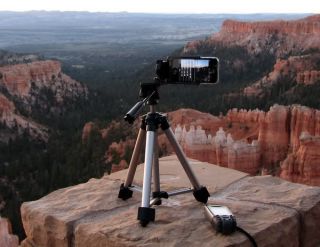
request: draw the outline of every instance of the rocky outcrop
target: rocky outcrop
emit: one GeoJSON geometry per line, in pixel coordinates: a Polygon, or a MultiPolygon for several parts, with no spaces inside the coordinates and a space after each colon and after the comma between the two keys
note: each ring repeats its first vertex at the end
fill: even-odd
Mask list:
{"type": "MultiPolygon", "coordinates": [[[[135,190],[131,199],[124,201],[116,198],[119,188],[128,171],[124,170],[99,179],[91,179],[86,183],[58,190],[36,201],[24,203],[21,208],[22,218],[27,237],[22,243],[22,247],[55,246],[63,247],[68,246],[175,246],[250,246],[248,239],[238,232],[228,236],[217,234],[205,217],[202,207],[194,198],[191,193],[177,196],[162,200],[162,205],[156,207],[156,214],[155,221],[144,228],[138,224],[136,217],[141,198],[141,194],[135,190]]],[[[271,176],[249,177],[244,173],[193,160],[191,160],[191,165],[202,184],[206,185],[211,194],[208,203],[225,205],[229,207],[237,219],[237,224],[250,233],[260,247],[273,246],[312,247],[320,244],[318,223],[320,219],[320,188],[291,183],[271,176]]],[[[166,190],[183,188],[190,185],[181,166],[175,157],[170,156],[160,160],[161,187],[166,190]]],[[[143,178],[143,164],[137,167],[134,184],[141,185],[143,178]]]]}
{"type": "Polygon", "coordinates": [[[87,89],[79,83],[61,72],[61,63],[57,61],[45,60],[47,61],[38,61],[30,63],[0,67],[0,75],[1,73],[0,85],[4,86],[10,94],[22,98],[26,98],[32,101],[32,96],[34,96],[34,91],[38,91],[43,88],[48,88],[53,94],[55,101],[62,104],[65,98],[82,97],[87,97],[87,89]]]}
{"type": "Polygon", "coordinates": [[[11,224],[10,223],[7,219],[3,218],[0,217],[0,246],[3,247],[18,247],[19,245],[19,240],[17,236],[13,235],[12,234],[11,224]]]}
{"type": "Polygon", "coordinates": [[[286,158],[288,151],[289,146],[290,130],[290,108],[286,106],[274,105],[276,106],[271,107],[259,124],[259,130],[258,139],[261,149],[261,161],[263,166],[269,168],[277,167],[279,164],[279,162],[286,158]]]}
{"type": "Polygon", "coordinates": [[[290,145],[294,153],[295,152],[297,151],[300,145],[300,138],[302,133],[307,131],[310,135],[315,136],[320,136],[320,111],[318,110],[303,106],[295,105],[291,107],[290,126],[290,145]]]}
{"type": "Polygon", "coordinates": [[[273,86],[278,85],[283,88],[289,87],[287,89],[288,91],[291,87],[284,85],[288,82],[292,84],[295,83],[307,85],[311,85],[319,81],[320,81],[320,73],[315,69],[319,69],[317,65],[320,61],[320,53],[316,53],[311,55],[297,56],[291,56],[286,59],[278,59],[276,62],[272,71],[261,79],[246,87],[243,91],[244,95],[249,96],[256,96],[260,97],[270,93],[273,86]]]}
{"type": "Polygon", "coordinates": [[[48,137],[48,128],[42,125],[35,122],[31,119],[22,116],[17,113],[14,103],[12,102],[6,97],[0,93],[0,124],[6,128],[6,131],[0,131],[1,141],[6,143],[9,139],[13,139],[17,136],[26,133],[32,138],[36,140],[47,141],[48,137]]]}

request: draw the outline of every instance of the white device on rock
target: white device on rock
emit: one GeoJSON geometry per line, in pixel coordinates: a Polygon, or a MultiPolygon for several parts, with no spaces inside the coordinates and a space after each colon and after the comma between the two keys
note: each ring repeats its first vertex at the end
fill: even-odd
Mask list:
{"type": "Polygon", "coordinates": [[[229,234],[233,233],[236,229],[237,225],[236,220],[234,216],[230,210],[225,206],[219,205],[205,205],[204,208],[205,215],[206,217],[210,222],[216,231],[221,233],[224,234],[229,234]]]}

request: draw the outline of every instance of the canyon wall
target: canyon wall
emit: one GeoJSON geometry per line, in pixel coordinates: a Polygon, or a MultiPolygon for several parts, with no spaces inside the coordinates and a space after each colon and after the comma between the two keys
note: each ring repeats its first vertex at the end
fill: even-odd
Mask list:
{"type": "Polygon", "coordinates": [[[299,20],[289,21],[282,21],[284,20],[274,21],[244,22],[243,21],[229,20],[224,21],[220,31],[214,34],[208,39],[204,41],[193,41],[187,44],[184,49],[184,52],[194,52],[202,45],[222,44],[224,46],[237,46],[244,47],[250,54],[259,54],[266,51],[279,57],[290,54],[300,53],[312,49],[318,49],[320,45],[320,15],[314,15],[299,20]]]}
{"type": "Polygon", "coordinates": [[[311,85],[320,82],[320,73],[319,69],[320,57],[320,53],[316,53],[312,54],[299,56],[290,56],[285,59],[277,59],[277,60],[273,67],[273,70],[265,76],[260,79],[249,86],[245,87],[243,90],[243,94],[247,96],[256,96],[260,97],[271,93],[271,88],[277,84],[285,88],[287,83],[294,83],[305,85],[311,85]]]}
{"type": "Polygon", "coordinates": [[[2,127],[0,131],[1,142],[7,142],[11,139],[14,139],[17,135],[21,135],[26,133],[32,138],[37,140],[46,141],[48,140],[48,128],[32,120],[17,113],[16,107],[13,102],[8,99],[7,97],[0,93],[0,123],[2,127]]]}
{"type": "Polygon", "coordinates": [[[32,119],[33,114],[38,115],[43,115],[43,117],[54,116],[61,114],[66,110],[70,102],[74,102],[78,99],[86,99],[88,94],[88,89],[68,76],[62,73],[60,62],[51,60],[41,61],[33,61],[37,57],[31,56],[21,56],[20,60],[15,55],[10,61],[10,57],[6,56],[6,62],[4,66],[0,67],[0,116],[1,132],[0,130],[1,141],[7,142],[9,139],[13,139],[23,133],[27,133],[31,138],[43,141],[47,141],[48,137],[48,128],[32,119]],[[21,59],[24,61],[31,61],[31,62],[17,64],[21,59]]]}
{"type": "MultiPolygon", "coordinates": [[[[320,111],[299,105],[288,106],[274,105],[267,113],[259,110],[250,111],[233,109],[229,111],[227,115],[220,118],[219,123],[221,127],[219,129],[206,127],[206,131],[199,125],[195,125],[191,120],[190,124],[184,124],[183,127],[179,124],[174,128],[175,136],[182,146],[187,156],[203,161],[239,170],[253,175],[260,174],[272,174],[280,176],[291,181],[314,185],[320,185],[320,176],[318,163],[320,162],[319,142],[320,134],[320,111]]],[[[181,112],[176,112],[169,114],[186,114],[185,110],[181,112]]],[[[204,119],[208,115],[204,113],[204,119]]],[[[200,116],[196,122],[200,122],[200,116]]],[[[211,123],[207,121],[207,126],[211,123]]]]}
{"type": "Polygon", "coordinates": [[[283,20],[270,21],[246,22],[230,20],[226,20],[221,28],[221,32],[228,33],[264,33],[268,34],[271,33],[280,32],[286,34],[304,35],[305,34],[320,34],[320,24],[319,26],[320,19],[320,15],[317,16],[307,17],[303,19],[292,21],[281,21],[283,20]]]}
{"type": "Polygon", "coordinates": [[[55,101],[63,104],[64,98],[71,98],[80,96],[85,98],[87,95],[87,88],[82,85],[68,76],[62,73],[61,68],[61,63],[57,61],[47,60],[45,61],[37,61],[29,63],[11,65],[0,67],[0,85],[5,87],[10,95],[17,96],[24,99],[34,100],[32,98],[34,91],[38,91],[43,88],[47,88],[52,91],[55,101]]]}

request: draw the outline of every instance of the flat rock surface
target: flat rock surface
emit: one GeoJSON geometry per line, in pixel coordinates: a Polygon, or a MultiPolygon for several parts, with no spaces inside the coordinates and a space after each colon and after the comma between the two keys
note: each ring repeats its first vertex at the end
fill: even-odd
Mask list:
{"type": "MultiPolygon", "coordinates": [[[[203,205],[195,200],[192,193],[180,195],[163,200],[162,205],[156,207],[156,220],[144,228],[140,226],[136,218],[141,199],[141,193],[135,191],[132,198],[126,201],[117,198],[119,187],[126,175],[126,171],[122,171],[99,179],[91,179],[86,183],[58,190],[36,201],[24,203],[21,209],[23,222],[27,237],[22,246],[122,246],[252,246],[245,236],[237,232],[229,236],[225,236],[216,233],[204,216],[203,205]]],[[[291,183],[272,176],[250,177],[240,172],[197,161],[191,160],[191,165],[201,183],[207,186],[210,193],[209,203],[227,205],[237,218],[238,225],[248,231],[256,240],[259,246],[320,246],[320,188],[291,183]]],[[[160,159],[161,184],[163,188],[178,188],[191,186],[174,155],[160,159]]],[[[143,166],[139,166],[136,174],[135,183],[141,184],[143,173],[143,166]]]]}

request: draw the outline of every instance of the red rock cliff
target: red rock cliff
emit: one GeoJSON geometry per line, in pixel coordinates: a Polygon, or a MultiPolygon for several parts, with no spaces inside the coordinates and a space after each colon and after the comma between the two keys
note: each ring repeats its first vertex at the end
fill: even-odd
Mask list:
{"type": "Polygon", "coordinates": [[[85,99],[88,93],[87,88],[61,72],[61,62],[48,60],[46,61],[36,61],[28,63],[8,65],[0,67],[0,122],[8,128],[0,133],[2,141],[6,141],[26,131],[34,138],[46,141],[48,137],[47,128],[26,117],[21,115],[21,111],[29,113],[36,111],[46,114],[58,114],[63,112],[66,107],[65,100],[69,102],[80,98],[85,99]]]}
{"type": "Polygon", "coordinates": [[[273,86],[277,84],[281,85],[286,81],[295,82],[301,84],[310,85],[315,83],[320,80],[320,71],[316,70],[319,69],[317,65],[320,61],[320,56],[319,52],[314,54],[305,55],[299,56],[291,56],[285,59],[277,59],[272,71],[261,79],[248,86],[244,88],[243,93],[247,96],[263,96],[269,93],[273,86]]]}
{"type": "Polygon", "coordinates": [[[87,89],[79,83],[61,72],[61,66],[60,62],[56,61],[46,60],[48,61],[39,61],[23,64],[12,65],[0,67],[0,84],[4,85],[7,89],[10,94],[18,96],[22,98],[31,97],[30,93],[31,93],[33,89],[46,87],[53,91],[58,102],[63,100],[64,97],[82,96],[86,97],[87,93],[87,89]]]}
{"type": "Polygon", "coordinates": [[[294,152],[289,154],[286,159],[282,163],[281,168],[281,172],[280,177],[290,181],[309,184],[314,185],[320,185],[320,168],[319,164],[320,156],[320,136],[313,136],[306,132],[302,132],[299,139],[300,143],[298,149],[294,152]]]}
{"type": "Polygon", "coordinates": [[[248,22],[237,21],[231,20],[226,20],[223,24],[222,29],[221,27],[221,32],[228,33],[254,33],[269,34],[278,33],[294,35],[315,34],[320,34],[320,15],[317,15],[294,21],[281,21],[283,20],[275,21],[248,22]]]}
{"type": "Polygon", "coordinates": [[[11,130],[8,134],[2,133],[0,131],[1,141],[7,142],[9,139],[21,134],[27,131],[31,138],[44,141],[47,141],[48,137],[48,129],[44,126],[35,122],[31,119],[29,119],[18,114],[16,109],[14,103],[2,94],[0,92],[0,123],[8,128],[8,130],[11,130]],[[14,129],[16,131],[11,131],[14,129]]]}
{"type": "Polygon", "coordinates": [[[226,20],[222,26],[220,32],[213,34],[212,37],[204,41],[195,41],[188,43],[185,47],[184,52],[196,52],[201,45],[214,46],[217,44],[221,44],[225,46],[237,46],[244,47],[250,54],[258,54],[264,51],[274,54],[278,57],[292,53],[304,51],[313,48],[320,48],[320,15],[315,15],[303,19],[291,21],[281,21],[247,22],[232,20],[226,20]]]}

